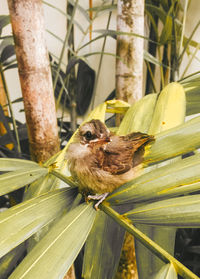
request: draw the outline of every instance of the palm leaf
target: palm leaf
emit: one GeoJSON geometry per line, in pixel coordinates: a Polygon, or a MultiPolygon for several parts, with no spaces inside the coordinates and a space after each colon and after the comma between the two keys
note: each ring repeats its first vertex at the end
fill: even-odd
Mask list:
{"type": "Polygon", "coordinates": [[[72,264],[84,243],[90,231],[93,224],[96,212],[93,208],[91,202],[89,205],[83,204],[77,207],[61,218],[58,223],[53,226],[53,227],[47,234],[33,249],[25,258],[21,264],[14,271],[8,279],[29,278],[42,278],[44,279],[63,278],[65,274],[72,264]]]}
{"type": "Polygon", "coordinates": [[[171,227],[169,226],[178,227],[188,227],[192,228],[200,226],[200,193],[195,195],[189,195],[185,197],[181,197],[169,199],[152,203],[139,207],[124,214],[125,217],[130,219],[135,223],[139,223],[153,225],[166,226],[171,227]]]}
{"type": "Polygon", "coordinates": [[[36,232],[41,228],[49,223],[54,219],[58,217],[60,212],[69,207],[74,197],[74,191],[71,189],[63,189],[47,193],[36,198],[29,200],[7,210],[0,214],[0,255],[1,257],[28,238],[36,232]]]}
{"type": "Polygon", "coordinates": [[[166,160],[192,151],[200,147],[200,140],[199,142],[200,134],[200,117],[196,117],[183,124],[176,127],[160,133],[155,137],[155,141],[152,145],[149,151],[145,154],[144,161],[145,164],[152,164],[166,160]]]}
{"type": "Polygon", "coordinates": [[[198,154],[188,158],[171,163],[159,168],[157,168],[138,177],[122,186],[113,192],[106,200],[113,204],[134,203],[139,202],[143,202],[149,200],[153,200],[167,198],[189,193],[194,192],[200,189],[200,155],[198,154]]]}
{"type": "Polygon", "coordinates": [[[126,214],[121,215],[114,210],[105,202],[103,202],[100,206],[102,210],[115,220],[116,222],[122,226],[130,233],[137,238],[137,240],[141,242],[143,244],[153,253],[160,258],[163,262],[167,263],[171,263],[174,265],[175,269],[179,275],[180,275],[185,279],[199,279],[199,277],[197,276],[191,271],[182,264],[166,251],[151,239],[138,229],[132,224],[131,225],[130,219],[127,218],[126,214]]]}
{"type": "Polygon", "coordinates": [[[156,102],[157,98],[157,94],[151,94],[146,96],[131,106],[126,113],[123,119],[117,132],[118,135],[123,135],[131,133],[135,131],[136,132],[140,131],[141,132],[147,133],[149,129],[150,124],[152,120],[154,109],[156,102]]]}
{"type": "Polygon", "coordinates": [[[86,279],[94,278],[99,279],[111,279],[115,275],[118,264],[125,231],[115,222],[107,215],[103,212],[98,212],[95,222],[87,240],[84,253],[84,258],[82,276],[86,279]]]}
{"type": "Polygon", "coordinates": [[[48,170],[45,168],[40,167],[36,166],[37,167],[27,168],[18,170],[0,175],[0,195],[3,195],[23,187],[24,186],[30,183],[31,183],[42,176],[43,176],[48,173],[48,170]]]}
{"type": "Polygon", "coordinates": [[[178,278],[177,275],[176,271],[173,265],[174,264],[167,264],[165,265],[164,265],[156,275],[151,277],[151,279],[176,279],[178,278]]]}
{"type": "Polygon", "coordinates": [[[36,163],[32,161],[28,160],[18,159],[4,158],[0,158],[0,170],[3,171],[12,171],[21,169],[21,170],[25,168],[37,168],[37,167],[41,169],[41,166],[40,166],[36,163]]]}

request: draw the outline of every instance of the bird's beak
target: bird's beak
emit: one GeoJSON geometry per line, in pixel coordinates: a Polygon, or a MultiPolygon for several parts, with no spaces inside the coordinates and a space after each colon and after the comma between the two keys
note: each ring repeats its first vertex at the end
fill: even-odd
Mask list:
{"type": "Polygon", "coordinates": [[[108,138],[98,138],[90,141],[89,144],[93,145],[98,144],[104,144],[110,142],[110,138],[106,137],[108,138]]]}

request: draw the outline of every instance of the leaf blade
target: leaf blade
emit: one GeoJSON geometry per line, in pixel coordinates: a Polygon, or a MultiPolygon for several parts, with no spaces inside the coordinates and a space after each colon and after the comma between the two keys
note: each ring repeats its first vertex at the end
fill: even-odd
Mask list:
{"type": "Polygon", "coordinates": [[[48,171],[46,168],[36,167],[34,168],[26,168],[23,170],[18,170],[0,175],[0,195],[3,195],[23,187],[24,186],[34,181],[44,175],[48,173],[48,171]]]}
{"type": "Polygon", "coordinates": [[[175,269],[173,265],[174,264],[167,264],[165,265],[161,268],[159,272],[152,277],[150,278],[153,279],[177,279],[177,274],[175,269]]]}
{"type": "Polygon", "coordinates": [[[84,253],[84,257],[82,274],[83,278],[88,279],[92,278],[101,279],[108,279],[112,278],[115,274],[118,264],[125,231],[115,222],[107,215],[103,212],[99,211],[97,214],[93,227],[87,240],[84,253]],[[98,240],[96,239],[98,234],[98,240]]]}
{"type": "Polygon", "coordinates": [[[163,161],[195,150],[200,147],[200,140],[199,142],[200,134],[200,118],[199,116],[190,120],[185,123],[170,129],[162,132],[156,135],[155,141],[151,146],[147,153],[145,153],[144,160],[144,164],[148,165],[163,161]]]}
{"type": "Polygon", "coordinates": [[[199,204],[200,194],[196,194],[198,195],[194,195],[169,199],[152,203],[139,207],[124,214],[125,217],[130,219],[135,223],[139,223],[152,225],[157,226],[180,227],[184,227],[184,228],[188,227],[192,228],[200,226],[200,206],[199,204]]]}
{"type": "Polygon", "coordinates": [[[12,249],[17,246],[36,232],[41,228],[57,217],[58,217],[60,212],[71,204],[74,196],[74,191],[71,189],[61,189],[63,190],[58,190],[45,194],[22,203],[7,210],[0,214],[0,257],[4,255],[12,249]]]}
{"type": "Polygon", "coordinates": [[[8,158],[0,158],[0,171],[12,171],[25,168],[34,168],[38,166],[40,168],[42,167],[38,165],[38,164],[32,161],[28,160],[8,158]]]}
{"type": "Polygon", "coordinates": [[[109,203],[113,204],[134,203],[160,199],[172,197],[179,195],[191,193],[200,189],[200,154],[196,154],[196,155],[183,159],[150,171],[144,174],[125,184],[116,190],[106,199],[109,203]]]}
{"type": "Polygon", "coordinates": [[[149,94],[137,102],[129,108],[124,117],[121,123],[117,133],[119,135],[123,135],[131,133],[135,131],[136,132],[141,131],[139,132],[144,132],[144,133],[148,131],[152,118],[155,104],[157,98],[157,94],[149,94]]]}
{"type": "Polygon", "coordinates": [[[59,221],[48,233],[33,249],[26,257],[23,261],[11,275],[8,279],[29,278],[41,278],[45,279],[56,278],[63,278],[69,267],[70,267],[85,241],[91,228],[95,218],[96,212],[93,208],[91,203],[89,204],[83,204],[74,209],[64,216],[59,221]]]}

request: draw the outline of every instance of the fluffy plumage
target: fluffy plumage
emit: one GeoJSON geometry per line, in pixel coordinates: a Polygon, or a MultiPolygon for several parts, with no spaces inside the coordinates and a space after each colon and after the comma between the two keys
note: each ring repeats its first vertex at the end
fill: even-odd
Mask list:
{"type": "Polygon", "coordinates": [[[67,157],[69,169],[74,179],[78,181],[80,186],[80,190],[86,194],[90,193],[92,194],[96,193],[100,194],[110,192],[117,188],[121,185],[135,177],[136,170],[139,170],[145,145],[153,141],[153,137],[143,133],[132,133],[126,136],[119,136],[112,134],[104,124],[99,120],[91,120],[80,127],[76,137],[75,142],[70,145],[67,151],[67,157]]]}

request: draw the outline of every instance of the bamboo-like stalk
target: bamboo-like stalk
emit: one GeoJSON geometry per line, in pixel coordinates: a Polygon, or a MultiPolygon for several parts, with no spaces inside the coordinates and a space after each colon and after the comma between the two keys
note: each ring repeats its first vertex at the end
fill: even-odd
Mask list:
{"type": "Polygon", "coordinates": [[[73,10],[71,17],[71,19],[69,23],[69,26],[67,30],[63,45],[59,59],[58,66],[56,74],[54,81],[53,89],[55,90],[59,75],[60,70],[61,68],[61,64],[63,59],[64,53],[66,49],[68,46],[68,41],[71,31],[73,25],[73,21],[75,14],[78,3],[78,0],[76,0],[73,10]]]}
{"type": "MultiPolygon", "coordinates": [[[[142,38],[137,36],[119,35],[117,37],[117,55],[121,58],[116,60],[116,98],[127,102],[132,104],[142,98],[143,94],[143,54],[144,42],[142,38]]],[[[144,37],[144,0],[130,0],[128,1],[118,0],[117,9],[117,31],[123,32],[134,33],[144,37]]],[[[122,249],[128,251],[124,259],[120,259],[126,264],[126,275],[122,274],[118,269],[117,278],[129,278],[134,279],[138,278],[137,274],[135,253],[134,242],[133,238],[130,238],[133,240],[127,241],[122,249]],[[132,266],[130,269],[130,261],[132,266]]],[[[120,116],[116,116],[116,124],[119,125],[120,121],[120,116]]]]}
{"type": "MultiPolygon", "coordinates": [[[[105,47],[106,43],[106,41],[107,37],[105,35],[103,42],[100,56],[100,60],[99,63],[96,77],[94,86],[93,95],[91,103],[92,105],[92,109],[94,109],[95,99],[97,86],[98,84],[100,73],[103,60],[105,47]]],[[[107,23],[106,30],[110,29],[109,28],[112,12],[113,11],[109,12],[108,20],[107,23]]],[[[115,0],[112,0],[112,6],[114,2],[114,1],[115,0]]]]}
{"type": "MultiPolygon", "coordinates": [[[[117,98],[128,102],[131,104],[140,99],[143,95],[143,45],[144,43],[142,38],[134,36],[122,35],[117,35],[117,55],[122,58],[116,60],[116,94],[117,98]]],[[[118,0],[117,31],[129,32],[137,34],[144,36],[144,0],[132,0],[126,1],[118,0]]]]}
{"type": "MultiPolygon", "coordinates": [[[[3,81],[1,75],[0,76],[0,103],[3,108],[4,113],[7,117],[9,115],[8,110],[8,109],[9,108],[5,107],[7,103],[5,89],[3,83],[3,81]]],[[[1,136],[5,134],[6,133],[6,129],[4,125],[2,125],[4,124],[0,122],[0,134],[1,136]]]]}
{"type": "Polygon", "coordinates": [[[160,65],[160,69],[161,83],[161,87],[164,88],[164,75],[163,70],[162,61],[161,48],[160,50],[161,46],[159,46],[158,49],[158,54],[160,65]]]}
{"type": "Polygon", "coordinates": [[[183,47],[183,42],[185,30],[186,20],[187,14],[188,4],[188,0],[185,1],[183,16],[182,28],[181,32],[181,36],[180,41],[179,50],[178,54],[180,55],[182,51],[183,47]]]}
{"type": "MultiPolygon", "coordinates": [[[[155,64],[147,63],[146,62],[148,71],[147,72],[146,83],[146,87],[145,94],[148,94],[154,92],[159,92],[156,90],[155,81],[155,76],[154,78],[156,68],[155,64]]],[[[152,16],[148,11],[146,8],[146,13],[149,18],[150,19],[152,18],[152,21],[150,20],[150,27],[149,36],[150,40],[155,41],[159,40],[158,39],[158,35],[156,31],[155,30],[157,29],[158,25],[158,16],[156,15],[152,16]]],[[[157,46],[154,42],[149,41],[148,44],[148,52],[156,58],[157,46]]],[[[157,0],[155,0],[154,3],[155,6],[159,6],[159,1],[157,0]]]]}
{"type": "MultiPolygon", "coordinates": [[[[146,63],[148,71],[149,76],[151,80],[153,91],[154,92],[157,92],[156,88],[155,79],[154,78],[152,69],[150,64],[147,60],[146,63]]],[[[153,92],[148,92],[146,90],[146,94],[151,93],[153,92]]],[[[150,87],[148,86],[146,89],[147,89],[150,87]]]]}
{"type": "MultiPolygon", "coordinates": [[[[97,17],[99,12],[99,10],[98,8],[96,12],[93,16],[91,20],[90,18],[90,23],[87,27],[85,31],[84,31],[81,39],[80,40],[78,45],[76,49],[76,53],[77,55],[82,47],[82,43],[84,42],[85,38],[88,33],[89,31],[90,33],[90,28],[94,21],[97,17]]],[[[89,40],[92,41],[92,40],[93,39],[89,40]]]]}
{"type": "Polygon", "coordinates": [[[171,82],[175,81],[179,79],[179,62],[177,58],[178,56],[177,46],[178,40],[177,28],[175,20],[176,16],[174,8],[173,7],[172,16],[173,16],[172,23],[172,33],[174,38],[173,43],[171,41],[171,59],[170,64],[169,66],[171,67],[170,76],[170,82],[171,82]]]}
{"type": "Polygon", "coordinates": [[[89,35],[89,39],[91,42],[92,38],[92,23],[93,15],[93,11],[91,10],[93,5],[93,1],[91,0],[89,0],[89,7],[90,9],[89,14],[90,22],[91,20],[89,35]]]}
{"type": "Polygon", "coordinates": [[[17,143],[17,149],[20,154],[21,152],[20,142],[19,138],[16,122],[14,115],[14,113],[12,107],[10,96],[7,85],[3,70],[1,64],[0,66],[0,74],[2,83],[4,90],[8,103],[8,105],[10,113],[12,120],[13,128],[15,135],[17,143]]]}
{"type": "Polygon", "coordinates": [[[45,30],[42,6],[42,1],[38,0],[33,1],[29,0],[8,0],[8,4],[10,12],[12,28],[15,41],[15,47],[18,64],[18,68],[24,104],[31,152],[33,159],[37,161],[44,161],[46,160],[59,150],[59,144],[56,115],[51,73],[49,62],[48,53],[45,42],[45,30]]]}

